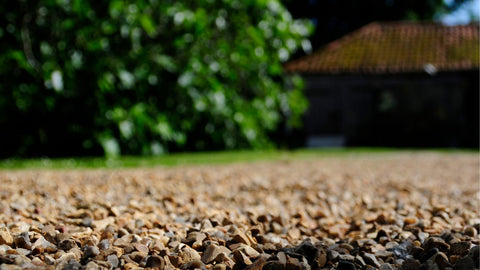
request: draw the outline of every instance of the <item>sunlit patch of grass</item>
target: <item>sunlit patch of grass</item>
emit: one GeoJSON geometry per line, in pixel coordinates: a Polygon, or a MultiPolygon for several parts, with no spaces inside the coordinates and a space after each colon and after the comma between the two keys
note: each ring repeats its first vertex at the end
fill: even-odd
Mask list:
{"type": "Polygon", "coordinates": [[[383,148],[324,148],[322,149],[302,149],[289,151],[287,150],[256,150],[234,151],[205,152],[191,153],[180,153],[158,156],[141,157],[133,156],[128,156],[111,159],[100,157],[64,158],[12,159],[8,159],[0,160],[0,169],[89,169],[112,168],[134,168],[141,167],[199,165],[220,164],[244,162],[290,160],[332,157],[358,157],[387,154],[404,153],[404,154],[413,153],[417,154],[424,153],[438,153],[453,154],[458,153],[469,154],[478,154],[478,150],[462,149],[405,149],[383,148]]]}

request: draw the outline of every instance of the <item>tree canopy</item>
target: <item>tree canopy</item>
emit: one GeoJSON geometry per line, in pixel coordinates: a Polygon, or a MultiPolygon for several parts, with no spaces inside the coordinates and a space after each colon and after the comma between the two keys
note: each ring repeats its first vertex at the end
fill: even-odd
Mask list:
{"type": "Polygon", "coordinates": [[[225,0],[221,1],[201,0],[160,1],[156,0],[126,1],[121,0],[99,1],[69,0],[9,1],[3,0],[0,9],[0,89],[0,125],[3,129],[0,140],[3,155],[89,155],[104,152],[108,155],[129,154],[159,154],[170,151],[255,147],[260,148],[273,146],[272,133],[284,127],[297,127],[307,103],[302,93],[302,80],[284,73],[281,64],[300,48],[309,48],[308,36],[313,28],[309,21],[293,19],[288,10],[278,0],[225,0]]]}

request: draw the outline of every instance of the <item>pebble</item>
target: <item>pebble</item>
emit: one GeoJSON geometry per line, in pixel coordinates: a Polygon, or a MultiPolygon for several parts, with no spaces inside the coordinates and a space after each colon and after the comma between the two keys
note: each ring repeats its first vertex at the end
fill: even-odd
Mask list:
{"type": "Polygon", "coordinates": [[[477,231],[474,227],[470,226],[469,226],[465,228],[464,234],[470,237],[475,237],[477,235],[477,231]]]}
{"type": "Polygon", "coordinates": [[[132,245],[137,251],[147,254],[149,253],[149,249],[146,245],[139,243],[133,243],[132,245]]]}
{"type": "Polygon", "coordinates": [[[99,244],[98,243],[98,247],[102,250],[105,250],[109,248],[110,246],[110,244],[108,240],[106,239],[102,239],[104,240],[101,240],[99,244]]]}
{"type": "Polygon", "coordinates": [[[251,247],[247,245],[241,245],[235,250],[239,250],[240,251],[250,258],[255,258],[259,256],[261,254],[258,251],[251,247]]]}
{"type": "Polygon", "coordinates": [[[86,246],[84,250],[83,257],[86,258],[94,257],[100,254],[100,253],[99,249],[95,246],[86,246]]]}
{"type": "Polygon", "coordinates": [[[424,250],[429,250],[433,248],[436,248],[441,251],[448,251],[450,247],[442,238],[438,237],[430,237],[426,239],[422,246],[424,250]]]}
{"type": "Polygon", "coordinates": [[[227,270],[227,266],[223,264],[219,263],[221,264],[217,264],[212,267],[212,270],[227,270]]]}
{"type": "Polygon", "coordinates": [[[223,246],[219,246],[215,244],[210,244],[206,249],[203,254],[201,258],[201,260],[205,263],[209,263],[215,260],[217,256],[221,253],[230,254],[231,252],[229,249],[223,246]]]}
{"type": "Polygon", "coordinates": [[[87,263],[85,267],[85,270],[98,270],[102,268],[94,262],[92,261],[91,261],[87,263]]]}
{"type": "Polygon", "coordinates": [[[459,241],[461,242],[456,242],[451,244],[450,248],[450,252],[455,255],[464,255],[468,253],[470,249],[471,243],[467,241],[459,241]]]}
{"type": "Polygon", "coordinates": [[[279,262],[281,261],[268,261],[263,267],[262,269],[265,270],[284,270],[285,268],[285,263],[279,262]]]}
{"type": "Polygon", "coordinates": [[[421,266],[420,262],[417,260],[410,258],[408,259],[406,259],[402,264],[400,269],[403,270],[419,270],[421,266]]]}
{"type": "Polygon", "coordinates": [[[165,262],[163,258],[159,256],[155,255],[153,255],[148,257],[146,263],[146,267],[153,268],[155,268],[164,269],[165,265],[165,262]]]}
{"type": "Polygon", "coordinates": [[[380,264],[377,259],[374,255],[369,253],[365,253],[363,256],[363,258],[366,263],[375,267],[378,268],[380,267],[380,264]]]}
{"type": "Polygon", "coordinates": [[[241,251],[237,249],[233,252],[233,256],[234,260],[237,264],[244,265],[251,265],[252,263],[248,256],[247,256],[241,251]]]}
{"type": "Polygon", "coordinates": [[[53,265],[55,263],[55,259],[51,256],[46,254],[44,256],[45,263],[48,265],[53,265]]]}
{"type": "Polygon", "coordinates": [[[119,266],[119,260],[117,256],[113,254],[108,256],[107,255],[107,260],[113,268],[115,268],[119,266]]]}
{"type": "Polygon", "coordinates": [[[22,248],[30,250],[32,248],[32,244],[30,240],[28,232],[21,232],[14,240],[15,246],[18,248],[22,248]]]}
{"type": "Polygon", "coordinates": [[[11,245],[13,243],[13,239],[10,233],[8,228],[4,227],[0,227],[0,245],[4,244],[9,245],[11,245]]]}
{"type": "Polygon", "coordinates": [[[352,262],[348,261],[340,261],[337,266],[336,270],[354,270],[358,269],[356,267],[352,262]]]}
{"type": "Polygon", "coordinates": [[[200,260],[193,260],[186,263],[182,266],[182,269],[197,269],[206,270],[205,264],[200,260]]]}
{"type": "Polygon", "coordinates": [[[447,267],[451,267],[452,266],[449,261],[449,260],[446,255],[442,252],[440,252],[436,254],[432,261],[442,270],[443,270],[447,267]]]}
{"type": "Polygon", "coordinates": [[[355,257],[349,254],[340,254],[339,257],[339,259],[343,261],[347,261],[351,262],[355,261],[355,257]]]}
{"type": "Polygon", "coordinates": [[[56,251],[57,249],[57,247],[53,244],[48,241],[42,236],[40,236],[34,243],[32,246],[32,248],[33,252],[38,253],[51,253],[56,251]]]}
{"type": "Polygon", "coordinates": [[[475,268],[475,263],[471,257],[467,256],[461,258],[456,261],[454,266],[454,270],[471,270],[475,268]]]}
{"type": "Polygon", "coordinates": [[[235,242],[242,243],[247,245],[251,245],[250,239],[249,239],[245,233],[237,229],[236,229],[232,236],[232,238],[235,242]]]}
{"type": "Polygon", "coordinates": [[[185,263],[196,260],[201,260],[201,256],[200,255],[197,251],[192,248],[188,246],[184,246],[181,250],[180,252],[180,256],[185,263]]]}
{"type": "Polygon", "coordinates": [[[391,265],[387,263],[384,263],[380,265],[379,270],[394,270],[394,269],[391,265]]]}

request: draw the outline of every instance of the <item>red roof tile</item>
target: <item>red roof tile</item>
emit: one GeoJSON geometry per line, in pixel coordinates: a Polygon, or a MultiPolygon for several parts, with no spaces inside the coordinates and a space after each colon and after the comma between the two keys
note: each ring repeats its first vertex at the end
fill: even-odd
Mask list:
{"type": "Polygon", "coordinates": [[[311,54],[285,64],[286,70],[290,72],[307,73],[390,73],[413,72],[424,72],[429,69],[432,71],[479,70],[479,23],[460,26],[446,26],[438,23],[394,22],[382,23],[374,22],[363,27],[358,30],[330,43],[323,48],[311,54]]]}

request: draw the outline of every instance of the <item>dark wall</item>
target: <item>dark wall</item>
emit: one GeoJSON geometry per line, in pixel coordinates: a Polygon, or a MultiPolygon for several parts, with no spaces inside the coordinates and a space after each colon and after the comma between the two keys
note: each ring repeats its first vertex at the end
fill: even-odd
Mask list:
{"type": "Polygon", "coordinates": [[[305,128],[306,136],[327,135],[344,135],[346,146],[429,147],[473,147],[478,148],[479,134],[479,74],[477,70],[472,72],[440,73],[432,76],[427,74],[376,75],[306,75],[307,86],[306,93],[310,103],[310,107],[305,116],[305,128]]]}

